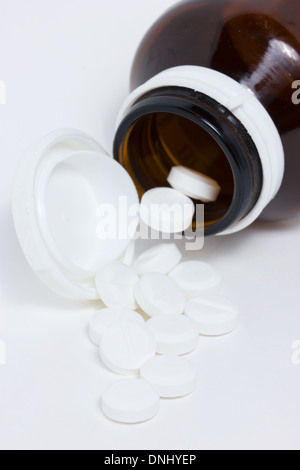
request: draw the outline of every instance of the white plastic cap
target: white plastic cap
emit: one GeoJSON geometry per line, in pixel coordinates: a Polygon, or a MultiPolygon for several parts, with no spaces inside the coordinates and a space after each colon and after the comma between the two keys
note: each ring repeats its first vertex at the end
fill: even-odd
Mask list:
{"type": "Polygon", "coordinates": [[[43,282],[55,292],[69,298],[94,300],[99,298],[95,286],[95,274],[102,266],[119,258],[128,246],[136,230],[138,223],[139,198],[134,184],[129,175],[121,165],[107,155],[100,144],[87,135],[77,130],[58,130],[34,143],[21,160],[16,173],[13,195],[13,215],[17,233],[21,246],[30,265],[43,282]],[[136,206],[136,212],[129,217],[128,209],[136,206]]]}

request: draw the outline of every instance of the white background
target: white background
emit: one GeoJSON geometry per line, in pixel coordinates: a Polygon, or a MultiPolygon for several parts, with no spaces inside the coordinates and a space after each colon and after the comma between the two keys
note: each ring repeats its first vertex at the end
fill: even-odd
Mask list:
{"type": "Polygon", "coordinates": [[[209,261],[222,273],[226,286],[241,306],[242,317],[239,329],[230,336],[212,339],[201,338],[200,347],[191,357],[199,371],[199,388],[193,396],[177,401],[162,401],[160,416],[144,425],[128,426],[115,424],[105,419],[100,410],[101,390],[116,377],[101,366],[97,351],[89,341],[87,335],[88,319],[98,305],[72,304],[53,295],[37,280],[28,267],[19,248],[14,232],[10,210],[11,183],[17,162],[23,151],[34,139],[56,128],[73,127],[84,130],[100,141],[107,149],[111,148],[117,111],[128,92],[129,70],[136,48],[146,30],[165,9],[173,4],[173,0],[0,0],[0,78],[7,84],[7,105],[0,105],[1,160],[0,219],[0,340],[7,344],[7,366],[0,366],[0,449],[277,449],[300,449],[300,367],[292,364],[292,343],[300,338],[299,280],[300,268],[299,240],[300,219],[284,224],[258,224],[233,237],[209,239],[198,257],[209,261]]]}

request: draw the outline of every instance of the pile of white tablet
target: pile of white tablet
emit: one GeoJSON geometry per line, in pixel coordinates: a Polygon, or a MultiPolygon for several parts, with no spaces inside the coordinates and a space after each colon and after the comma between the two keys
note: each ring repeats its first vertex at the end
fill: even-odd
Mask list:
{"type": "Polygon", "coordinates": [[[106,389],[102,398],[103,412],[109,419],[124,423],[136,423],[146,421],[154,417],[159,412],[160,398],[177,398],[186,396],[194,391],[197,385],[197,369],[185,356],[197,348],[201,335],[212,336],[224,335],[233,331],[237,327],[239,312],[237,306],[229,299],[215,293],[215,288],[220,284],[221,278],[210,265],[199,261],[181,262],[183,256],[176,245],[167,243],[158,245],[148,250],[132,262],[133,254],[132,246],[123,260],[111,263],[98,272],[96,279],[96,285],[99,295],[106,307],[95,314],[90,322],[90,338],[99,348],[101,358],[104,364],[115,373],[127,377],[115,382],[106,389]]]}

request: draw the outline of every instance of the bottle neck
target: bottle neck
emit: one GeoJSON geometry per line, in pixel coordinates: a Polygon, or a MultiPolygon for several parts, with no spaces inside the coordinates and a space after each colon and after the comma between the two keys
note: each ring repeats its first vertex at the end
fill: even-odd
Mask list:
{"type": "MultiPolygon", "coordinates": [[[[230,233],[241,230],[252,223],[276,194],[281,184],[284,168],[284,161],[282,145],[278,132],[268,113],[255,97],[241,85],[228,77],[212,70],[193,66],[166,70],[132,93],[121,110],[114,146],[114,155],[125,167],[133,179],[141,196],[146,191],[157,186],[168,186],[167,180],[169,172],[173,166],[179,165],[189,167],[217,180],[222,189],[217,201],[205,205],[205,235],[230,233]]],[[[195,222],[193,230],[203,230],[203,227],[197,227],[195,222]]]]}

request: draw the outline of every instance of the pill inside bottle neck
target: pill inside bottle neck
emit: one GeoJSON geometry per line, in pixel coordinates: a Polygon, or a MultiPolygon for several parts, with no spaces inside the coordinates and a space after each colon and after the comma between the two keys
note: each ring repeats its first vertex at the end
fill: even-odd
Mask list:
{"type": "MultiPolygon", "coordinates": [[[[175,166],[184,166],[217,180],[221,188],[218,200],[205,205],[205,224],[213,223],[224,216],[231,204],[234,191],[234,179],[230,164],[223,150],[210,134],[196,124],[183,117],[166,113],[155,113],[140,119],[131,129],[126,140],[122,154],[124,165],[134,180],[141,196],[146,191],[155,187],[169,186],[167,180],[171,170],[175,166]]],[[[198,199],[197,203],[202,204],[198,199]]]]}

